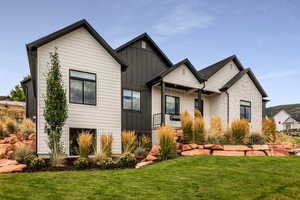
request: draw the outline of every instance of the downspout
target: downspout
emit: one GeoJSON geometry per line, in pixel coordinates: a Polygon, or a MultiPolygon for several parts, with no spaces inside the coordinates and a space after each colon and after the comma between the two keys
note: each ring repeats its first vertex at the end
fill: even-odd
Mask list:
{"type": "Polygon", "coordinates": [[[227,90],[225,92],[227,96],[227,125],[229,125],[229,94],[227,90]]]}

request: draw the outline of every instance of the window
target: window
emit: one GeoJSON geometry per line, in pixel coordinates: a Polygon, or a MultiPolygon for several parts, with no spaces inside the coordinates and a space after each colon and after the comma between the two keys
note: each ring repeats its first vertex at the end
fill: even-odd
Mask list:
{"type": "Polygon", "coordinates": [[[193,109],[198,110],[201,112],[201,113],[203,117],[204,107],[203,100],[201,100],[200,108],[199,110],[198,99],[195,99],[195,103],[194,104],[195,108],[193,109]]]}
{"type": "Polygon", "coordinates": [[[141,42],[141,47],[145,49],[146,49],[146,42],[144,41],[141,42]]]}
{"type": "Polygon", "coordinates": [[[135,91],[126,89],[123,89],[123,109],[127,110],[140,111],[140,93],[139,91],[135,91]]]}
{"type": "Polygon", "coordinates": [[[96,74],[83,72],[71,70],[70,73],[70,102],[73,103],[83,104],[90,105],[96,105],[96,74]]]}
{"type": "Polygon", "coordinates": [[[165,99],[165,110],[166,114],[175,115],[179,115],[180,113],[180,101],[179,97],[170,96],[166,96],[165,99]]]}
{"type": "Polygon", "coordinates": [[[241,119],[245,119],[249,121],[250,123],[251,121],[251,102],[247,101],[245,101],[241,100],[240,103],[240,117],[241,119]]]}
{"type": "Polygon", "coordinates": [[[69,141],[69,146],[70,156],[77,156],[79,153],[79,148],[77,140],[79,135],[83,132],[88,132],[92,134],[93,134],[93,145],[91,147],[90,151],[90,155],[93,155],[95,153],[96,145],[96,129],[77,128],[70,128],[69,141]]]}

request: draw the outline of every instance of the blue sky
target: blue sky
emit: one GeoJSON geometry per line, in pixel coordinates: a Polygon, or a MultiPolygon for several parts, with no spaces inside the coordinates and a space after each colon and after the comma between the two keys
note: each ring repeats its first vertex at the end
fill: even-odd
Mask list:
{"type": "Polygon", "coordinates": [[[12,88],[29,72],[28,62],[25,48],[25,44],[37,39],[76,21],[85,18],[112,47],[116,47],[137,35],[146,32],[152,37],[165,53],[174,63],[186,57],[199,69],[214,63],[235,53],[246,68],[250,66],[268,94],[271,101],[268,105],[295,103],[300,103],[300,5],[300,1],[295,0],[285,1],[278,0],[240,1],[210,1],[169,0],[159,1],[149,0],[91,1],[37,1],[15,1],[11,0],[1,2],[0,11],[0,51],[1,55],[0,74],[0,95],[7,95],[12,88]]]}

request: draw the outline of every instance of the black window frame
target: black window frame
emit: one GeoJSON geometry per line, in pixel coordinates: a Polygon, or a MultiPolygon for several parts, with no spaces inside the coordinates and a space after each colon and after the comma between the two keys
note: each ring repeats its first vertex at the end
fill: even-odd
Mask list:
{"type": "Polygon", "coordinates": [[[86,105],[96,106],[97,104],[97,74],[95,73],[88,72],[82,71],[71,69],[69,69],[69,103],[75,104],[86,105]],[[71,99],[71,80],[77,80],[82,81],[82,103],[77,102],[73,102],[71,99]],[[94,104],[86,103],[84,101],[85,96],[84,93],[84,82],[90,82],[95,83],[95,102],[94,104]],[[71,75],[71,71],[85,73],[95,75],[95,80],[85,79],[86,78],[72,77],[71,75]]]}
{"type": "Polygon", "coordinates": [[[165,95],[165,114],[172,115],[180,115],[180,97],[168,95],[165,95]],[[167,97],[170,97],[175,99],[175,113],[171,113],[167,112],[167,97]]]}
{"type": "Polygon", "coordinates": [[[71,129],[77,129],[78,134],[79,136],[79,132],[84,132],[82,131],[89,132],[92,130],[95,131],[90,133],[94,134],[94,139],[93,143],[94,143],[92,147],[94,151],[93,154],[88,154],[91,155],[95,155],[97,152],[97,128],[85,128],[73,127],[69,127],[69,140],[68,138],[69,146],[69,156],[75,157],[79,156],[79,151],[77,155],[70,154],[72,153],[71,144],[71,129]]]}
{"type": "Polygon", "coordinates": [[[127,88],[123,88],[122,91],[122,110],[136,112],[141,112],[141,91],[127,88]],[[124,108],[124,90],[132,91],[131,92],[131,108],[124,108]],[[139,110],[134,110],[133,107],[133,92],[135,92],[139,93],[139,110]]]}
{"type": "Polygon", "coordinates": [[[248,121],[249,122],[251,122],[252,115],[252,111],[251,107],[252,107],[251,101],[241,100],[240,101],[240,119],[244,119],[248,121]],[[243,116],[242,115],[241,109],[244,109],[244,113],[246,113],[247,109],[248,107],[250,111],[249,115],[249,119],[248,120],[246,114],[243,116]],[[250,105],[242,105],[242,102],[248,103],[250,105]]]}

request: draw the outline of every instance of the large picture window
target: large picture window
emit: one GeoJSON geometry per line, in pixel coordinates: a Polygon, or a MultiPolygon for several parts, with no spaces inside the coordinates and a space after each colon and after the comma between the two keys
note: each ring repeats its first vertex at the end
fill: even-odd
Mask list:
{"type": "Polygon", "coordinates": [[[166,114],[175,115],[180,115],[180,101],[179,97],[171,96],[165,96],[165,110],[166,114]]]}
{"type": "Polygon", "coordinates": [[[96,129],[78,128],[70,128],[69,141],[69,146],[70,156],[75,156],[79,155],[79,152],[78,137],[81,133],[85,132],[89,132],[89,133],[93,134],[93,143],[90,150],[90,155],[91,155],[95,154],[96,146],[96,129]]]}
{"type": "Polygon", "coordinates": [[[247,101],[245,101],[241,100],[240,103],[240,117],[241,119],[245,119],[249,121],[250,123],[251,121],[251,102],[247,101]]]}
{"type": "Polygon", "coordinates": [[[123,89],[123,109],[127,110],[140,111],[140,100],[141,96],[139,91],[135,91],[127,89],[123,89]]]}
{"type": "Polygon", "coordinates": [[[96,74],[71,70],[70,71],[70,102],[73,103],[83,104],[90,105],[96,105],[96,74]]]}

